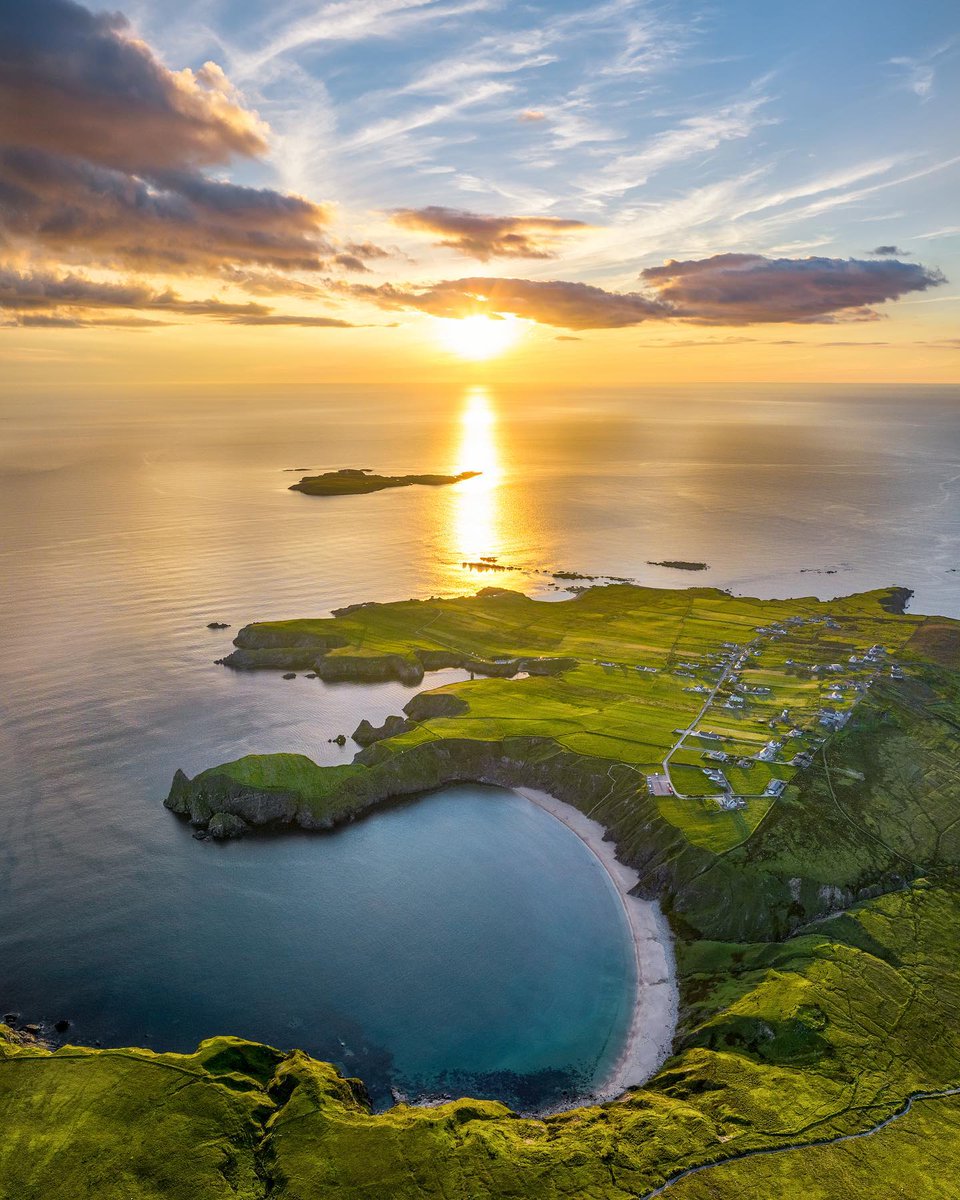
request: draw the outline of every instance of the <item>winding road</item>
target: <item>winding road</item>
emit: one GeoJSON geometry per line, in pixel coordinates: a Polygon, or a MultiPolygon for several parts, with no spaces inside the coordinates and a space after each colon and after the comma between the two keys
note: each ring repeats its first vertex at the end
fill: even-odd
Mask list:
{"type": "Polygon", "coordinates": [[[915,1102],[927,1100],[942,1099],[960,1094],[960,1085],[941,1090],[917,1092],[908,1096],[902,1106],[889,1116],[868,1129],[854,1133],[810,1141],[789,1143],[771,1147],[748,1150],[724,1159],[702,1164],[684,1169],[653,1190],[638,1195],[636,1200],[653,1200],[684,1179],[700,1173],[751,1158],[782,1153],[790,1151],[821,1148],[869,1137],[889,1126],[910,1112],[915,1102]]]}

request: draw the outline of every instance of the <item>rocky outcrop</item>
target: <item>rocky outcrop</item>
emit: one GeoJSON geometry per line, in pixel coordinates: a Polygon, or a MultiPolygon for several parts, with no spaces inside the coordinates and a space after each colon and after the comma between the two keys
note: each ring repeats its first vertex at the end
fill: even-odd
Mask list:
{"type": "Polygon", "coordinates": [[[217,662],[238,670],[276,669],[285,670],[314,670],[318,662],[331,650],[346,646],[347,640],[337,635],[293,632],[281,628],[254,624],[243,627],[234,640],[235,650],[217,662]]]}
{"type": "Polygon", "coordinates": [[[278,628],[253,625],[243,628],[235,641],[236,650],[218,662],[235,669],[244,670],[270,669],[314,671],[320,679],[329,682],[356,682],[369,683],[397,681],[409,686],[420,685],[426,672],[454,668],[485,676],[508,678],[524,673],[531,675],[556,675],[577,665],[577,660],[569,657],[511,657],[484,659],[456,651],[436,649],[417,649],[411,655],[389,654],[379,656],[330,654],[331,650],[345,648],[347,641],[332,635],[287,634],[278,628]]]}
{"type": "Polygon", "coordinates": [[[221,818],[230,815],[240,818],[248,825],[259,826],[297,822],[304,800],[293,790],[259,788],[239,782],[223,772],[205,772],[191,780],[178,768],[164,806],[172,811],[189,817],[191,824],[199,828],[207,828],[215,815],[221,818]]]}
{"type": "Polygon", "coordinates": [[[413,726],[413,722],[400,716],[392,715],[387,717],[383,724],[378,727],[374,726],[366,719],[362,720],[352,735],[352,739],[361,747],[366,747],[384,739],[395,736],[408,731],[413,726]]]}
{"type": "Polygon", "coordinates": [[[249,827],[243,819],[231,813],[217,812],[211,817],[207,826],[207,832],[210,837],[216,840],[224,840],[242,837],[249,831],[249,827]]]}
{"type": "Polygon", "coordinates": [[[409,686],[414,686],[422,682],[424,675],[423,665],[417,660],[398,655],[385,655],[376,657],[356,656],[338,656],[322,657],[315,662],[314,669],[320,679],[329,682],[342,682],[349,681],[371,683],[395,680],[409,686]]]}
{"type": "Polygon", "coordinates": [[[452,693],[444,692],[421,692],[412,697],[402,709],[412,721],[420,722],[435,718],[452,717],[461,715],[469,710],[469,704],[462,698],[452,693]]]}
{"type": "Polygon", "coordinates": [[[914,594],[913,590],[905,587],[894,586],[889,588],[885,596],[879,602],[882,609],[887,612],[896,615],[901,615],[905,614],[910,600],[914,594]]]}

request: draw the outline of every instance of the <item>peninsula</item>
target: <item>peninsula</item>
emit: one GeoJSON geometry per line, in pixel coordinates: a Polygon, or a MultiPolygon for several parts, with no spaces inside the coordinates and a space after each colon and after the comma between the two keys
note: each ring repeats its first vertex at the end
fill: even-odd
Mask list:
{"type": "Polygon", "coordinates": [[[465,471],[458,474],[415,474],[399,476],[388,476],[373,474],[367,469],[342,469],[314,476],[304,476],[298,483],[291,485],[289,489],[316,496],[340,496],[372,493],[380,490],[418,485],[437,487],[454,484],[479,475],[478,471],[465,471]]]}
{"type": "MultiPolygon", "coordinates": [[[[323,767],[295,754],[252,755],[174,780],[166,804],[204,831],[288,825],[325,830],[397,797],[466,779],[511,786],[552,809],[615,868],[614,849],[631,892],[665,915],[675,946],[678,1011],[670,1047],[628,1045],[615,1077],[616,1098],[549,1115],[518,1116],[496,1101],[468,1100],[371,1112],[361,1083],[303,1055],[229,1038],[213,1038],[192,1055],[25,1045],[0,1026],[0,1169],[28,1196],[56,1154],[62,1197],[84,1194],[94,1147],[106,1197],[298,1197],[309,1199],[592,1196],[600,1200],[650,1200],[665,1187],[681,1200],[744,1195],[831,1200],[870,1192],[876,1178],[895,1178],[919,1200],[941,1196],[960,1154],[960,1043],[951,1035],[960,1005],[960,622],[907,613],[907,589],[891,588],[834,600],[755,600],[704,587],[673,591],[614,584],[549,604],[497,587],[466,598],[352,606],[327,617],[258,623],[241,629],[227,666],[244,671],[307,668],[329,680],[395,679],[414,686],[439,667],[468,666],[474,679],[415,694],[399,715],[363,730],[364,747],[349,764],[323,767]],[[131,1128],[141,1129],[135,1182],[125,1172],[131,1128]]],[[[648,1002],[668,996],[651,975],[648,1002]]]]}

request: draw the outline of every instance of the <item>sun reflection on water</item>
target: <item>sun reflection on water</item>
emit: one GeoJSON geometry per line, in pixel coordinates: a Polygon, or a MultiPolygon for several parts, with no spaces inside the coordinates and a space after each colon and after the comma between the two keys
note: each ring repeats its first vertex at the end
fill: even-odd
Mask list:
{"type": "Polygon", "coordinates": [[[497,415],[486,388],[477,386],[467,392],[460,420],[460,439],[455,454],[458,471],[472,470],[482,472],[477,477],[459,484],[452,490],[453,505],[450,534],[451,550],[464,561],[476,562],[485,557],[500,555],[503,545],[502,515],[499,490],[503,475],[497,432],[497,415]]]}

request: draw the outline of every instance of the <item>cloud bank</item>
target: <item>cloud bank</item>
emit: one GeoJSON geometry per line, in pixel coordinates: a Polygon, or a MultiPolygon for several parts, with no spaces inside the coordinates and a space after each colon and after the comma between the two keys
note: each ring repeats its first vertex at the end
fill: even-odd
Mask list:
{"type": "Polygon", "coordinates": [[[436,316],[454,318],[482,315],[497,317],[512,315],[543,324],[567,329],[620,328],[638,324],[647,318],[664,318],[667,310],[657,300],[637,293],[616,293],[583,283],[563,281],[535,281],[513,278],[472,277],[440,282],[421,290],[400,288],[390,284],[349,288],[353,295],[389,309],[414,309],[436,316]]]}
{"type": "MultiPolygon", "coordinates": [[[[267,149],[265,124],[242,100],[218,66],[209,62],[198,71],[172,71],[159,61],[147,45],[133,37],[123,16],[91,12],[70,0],[33,0],[0,6],[0,250],[9,261],[43,256],[60,262],[181,273],[214,273],[248,265],[288,270],[335,266],[337,251],[327,233],[330,210],[303,197],[267,188],[244,187],[204,174],[204,169],[261,154],[267,149]]],[[[361,270],[364,264],[354,255],[343,266],[361,270]]]]}
{"type": "Polygon", "coordinates": [[[887,260],[874,263],[851,259],[769,259],[759,255],[727,254],[700,260],[674,261],[644,270],[641,277],[648,291],[623,293],[569,280],[535,281],[512,278],[472,277],[440,282],[421,289],[391,285],[350,287],[351,294],[385,308],[417,310],[441,317],[461,317],[482,314],[494,317],[515,316],[549,326],[576,330],[629,327],[648,321],[672,321],[697,324],[744,325],[775,323],[828,323],[877,319],[878,315],[871,306],[943,283],[943,276],[920,265],[887,260]]]}
{"type": "Polygon", "coordinates": [[[462,255],[484,261],[494,258],[550,258],[556,255],[556,242],[562,235],[588,228],[585,222],[554,217],[488,216],[441,206],[429,206],[424,208],[396,210],[390,217],[401,228],[433,235],[435,245],[453,250],[462,255]]]}
{"type": "Polygon", "coordinates": [[[123,310],[156,314],[212,318],[234,324],[257,325],[295,325],[337,328],[353,327],[350,322],[323,316],[276,315],[270,307],[254,301],[237,303],[224,301],[216,297],[197,300],[185,299],[170,288],[158,289],[138,281],[117,282],[97,280],[78,274],[59,275],[44,271],[20,271],[0,266],[0,314],[6,314],[3,324],[27,327],[54,327],[77,328],[98,325],[133,328],[161,325],[162,321],[119,315],[123,310]],[[106,312],[107,316],[90,319],[91,311],[106,312]]]}
{"type": "Polygon", "coordinates": [[[827,322],[876,319],[877,315],[872,306],[912,292],[923,291],[944,282],[943,275],[917,264],[889,260],[877,261],[815,257],[800,259],[771,259],[755,254],[721,254],[702,260],[673,261],[643,270],[641,278],[677,318],[707,324],[742,325],[782,322],[827,322]]]}
{"type": "MultiPolygon", "coordinates": [[[[173,313],[245,324],[339,328],[351,323],[322,315],[283,315],[256,301],[186,300],[166,281],[138,280],[136,275],[214,279],[256,296],[285,293],[306,303],[337,293],[390,310],[419,311],[442,317],[514,316],[559,330],[623,329],[651,321],[693,325],[834,324],[878,319],[877,306],[942,284],[943,274],[902,258],[896,245],[878,246],[863,259],[766,257],[756,253],[728,253],[645,268],[635,290],[619,291],[564,278],[544,280],[479,275],[415,285],[346,283],[342,273],[366,273],[386,252],[370,242],[340,242],[333,236],[330,207],[289,191],[235,184],[212,173],[266,153],[269,130],[215,63],[178,71],[169,69],[118,13],[94,13],[72,0],[0,0],[0,307],[8,324],[73,327],[105,323],[141,328],[173,313]],[[90,277],[83,268],[105,268],[115,275],[109,282],[90,277]],[[330,273],[308,284],[291,276],[298,271],[330,273]]],[[[549,216],[494,216],[433,204],[393,210],[393,224],[477,261],[556,258],[567,240],[590,227],[582,221],[549,216]]],[[[601,198],[633,190],[659,171],[746,137],[761,123],[767,99],[754,94],[711,114],[686,118],[630,153],[618,152],[592,175],[588,195],[601,198]]],[[[480,98],[511,90],[506,83],[488,80],[460,94],[456,61],[434,72],[422,86],[454,88],[452,97],[413,117],[394,116],[370,125],[350,142],[354,153],[380,146],[401,131],[421,130],[480,98]]],[[[556,198],[499,191],[512,206],[549,209],[556,198]]],[[[517,60],[534,66],[554,61],[537,39],[517,60]]],[[[622,271],[631,248],[614,244],[604,267],[622,271]]],[[[441,12],[425,0],[390,0],[395,9],[441,12]]],[[[322,19],[357,20],[351,6],[335,4],[322,19]]],[[[520,122],[543,121],[546,111],[530,107],[519,112],[520,122]]],[[[484,56],[468,69],[497,74],[497,63],[484,56]]],[[[607,134],[582,127],[576,140],[603,140],[607,134]]],[[[809,193],[800,190],[772,197],[776,205],[809,193]]],[[[550,122],[559,131],[560,109],[550,108],[550,122]]]]}

